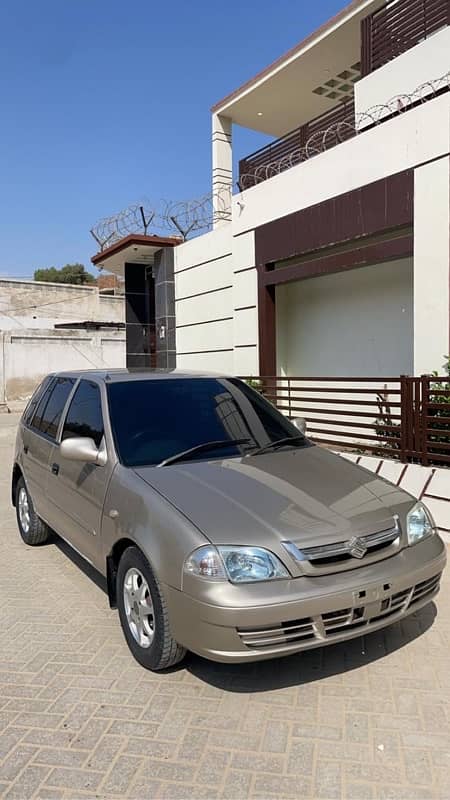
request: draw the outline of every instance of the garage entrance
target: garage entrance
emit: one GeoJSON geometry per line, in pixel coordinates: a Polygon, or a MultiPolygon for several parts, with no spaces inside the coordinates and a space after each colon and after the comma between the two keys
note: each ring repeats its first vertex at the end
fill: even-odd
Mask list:
{"type": "Polygon", "coordinates": [[[405,258],[352,270],[279,285],[276,289],[276,374],[283,376],[377,376],[413,374],[413,258],[405,258]]]}

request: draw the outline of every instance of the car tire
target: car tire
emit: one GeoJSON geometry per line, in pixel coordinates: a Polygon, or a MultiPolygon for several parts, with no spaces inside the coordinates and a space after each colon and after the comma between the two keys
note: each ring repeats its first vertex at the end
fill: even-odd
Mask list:
{"type": "Polygon", "coordinates": [[[167,605],[157,579],[149,563],[141,551],[133,545],[125,550],[119,562],[117,573],[117,605],[122,629],[128,645],[135,659],[145,668],[156,671],[171,667],[183,660],[186,650],[175,641],[170,630],[167,605]]]}
{"type": "Polygon", "coordinates": [[[22,476],[17,482],[15,500],[16,514],[19,530],[21,537],[26,544],[32,546],[36,546],[44,544],[48,539],[50,534],[50,530],[44,521],[36,514],[32,500],[22,476]]]}

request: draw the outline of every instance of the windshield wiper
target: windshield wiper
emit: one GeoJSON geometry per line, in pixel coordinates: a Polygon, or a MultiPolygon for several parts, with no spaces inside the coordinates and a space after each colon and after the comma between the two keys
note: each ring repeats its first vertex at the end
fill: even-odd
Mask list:
{"type": "Polygon", "coordinates": [[[263,446],[256,449],[249,453],[249,456],[257,455],[291,442],[297,442],[300,440],[304,440],[304,436],[301,434],[291,436],[287,436],[277,440],[275,440],[263,446]]]}
{"type": "Polygon", "coordinates": [[[162,467],[187,459],[191,455],[195,453],[223,448],[227,446],[246,444],[253,440],[249,438],[239,438],[233,439],[216,440],[203,443],[173,455],[165,459],[155,466],[162,467]]]}

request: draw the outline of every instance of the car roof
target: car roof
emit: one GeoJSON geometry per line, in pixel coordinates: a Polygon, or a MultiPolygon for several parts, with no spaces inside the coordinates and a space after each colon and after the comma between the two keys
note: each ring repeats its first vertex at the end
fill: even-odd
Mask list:
{"type": "Polygon", "coordinates": [[[205,378],[223,378],[231,376],[220,373],[213,372],[176,369],[152,369],[114,368],[112,369],[72,370],[53,373],[56,377],[63,377],[86,378],[93,377],[108,383],[148,380],[172,379],[175,378],[182,379],[205,378]]]}

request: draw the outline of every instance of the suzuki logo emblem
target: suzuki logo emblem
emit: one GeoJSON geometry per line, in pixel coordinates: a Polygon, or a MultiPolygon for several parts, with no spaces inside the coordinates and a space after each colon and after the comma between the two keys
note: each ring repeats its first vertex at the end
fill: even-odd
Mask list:
{"type": "Polygon", "coordinates": [[[356,558],[360,559],[364,557],[367,551],[367,548],[363,540],[357,537],[353,537],[348,543],[348,550],[351,555],[356,558]]]}

